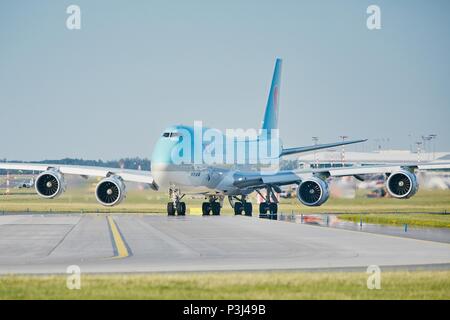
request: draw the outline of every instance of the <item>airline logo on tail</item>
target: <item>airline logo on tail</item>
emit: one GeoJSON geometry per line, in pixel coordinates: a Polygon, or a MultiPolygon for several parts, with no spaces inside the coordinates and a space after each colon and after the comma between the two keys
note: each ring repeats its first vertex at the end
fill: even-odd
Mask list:
{"type": "Polygon", "coordinates": [[[275,86],[274,88],[273,103],[274,109],[273,107],[274,114],[276,119],[278,119],[278,90],[278,86],[275,86]]]}

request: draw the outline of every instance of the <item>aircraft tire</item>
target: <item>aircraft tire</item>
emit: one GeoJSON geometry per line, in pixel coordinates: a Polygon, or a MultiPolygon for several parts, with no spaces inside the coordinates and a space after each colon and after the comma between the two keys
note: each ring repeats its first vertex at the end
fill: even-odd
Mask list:
{"type": "Polygon", "coordinates": [[[212,201],[211,206],[212,215],[216,216],[220,215],[221,207],[220,208],[220,203],[216,202],[213,202],[212,201]]]}
{"type": "Polygon", "coordinates": [[[203,203],[202,204],[202,215],[205,216],[209,216],[210,214],[211,208],[211,204],[209,202],[205,202],[203,203]]]}
{"type": "Polygon", "coordinates": [[[251,218],[252,214],[252,203],[250,202],[245,202],[244,204],[244,208],[245,216],[250,216],[251,218]]]}
{"type": "Polygon", "coordinates": [[[268,204],[265,202],[261,202],[259,205],[259,213],[262,214],[267,214],[267,212],[269,208],[268,204]]]}
{"type": "Polygon", "coordinates": [[[269,210],[271,214],[277,214],[278,210],[278,204],[276,203],[270,203],[269,206],[269,210]]]}
{"type": "Polygon", "coordinates": [[[244,208],[243,209],[243,204],[240,202],[236,202],[234,206],[234,209],[235,215],[242,215],[242,212],[244,208]]]}
{"type": "Polygon", "coordinates": [[[179,202],[177,205],[176,210],[178,215],[181,216],[185,216],[186,210],[186,206],[185,202],[179,202]]]}
{"type": "Polygon", "coordinates": [[[168,216],[174,216],[175,214],[175,207],[173,203],[174,202],[169,202],[167,205],[167,212],[168,216]]]}

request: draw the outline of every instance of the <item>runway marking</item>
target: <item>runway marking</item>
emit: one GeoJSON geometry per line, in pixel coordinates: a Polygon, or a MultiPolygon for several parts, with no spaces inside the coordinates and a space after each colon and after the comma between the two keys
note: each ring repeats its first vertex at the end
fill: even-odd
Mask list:
{"type": "MultiPolygon", "coordinates": [[[[59,242],[51,249],[47,255],[48,256],[50,256],[64,241],[72,231],[80,222],[82,218],[81,218],[77,221],[78,222],[72,225],[72,226],[59,242]]],[[[37,225],[39,224],[35,224],[33,225],[37,225]]],[[[68,224],[63,224],[66,225],[68,224]]]]}
{"type": "Polygon", "coordinates": [[[111,216],[108,216],[107,219],[111,236],[111,238],[113,246],[114,254],[114,258],[125,258],[130,256],[131,255],[131,251],[127,245],[117,225],[114,220],[111,216]]]}

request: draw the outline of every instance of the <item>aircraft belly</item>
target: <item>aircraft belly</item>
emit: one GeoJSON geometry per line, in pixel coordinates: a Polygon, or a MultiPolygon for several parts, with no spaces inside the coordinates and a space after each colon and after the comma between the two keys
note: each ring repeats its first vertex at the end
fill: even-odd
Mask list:
{"type": "Polygon", "coordinates": [[[209,184],[209,177],[207,171],[198,170],[194,170],[191,168],[175,168],[165,168],[165,170],[157,169],[159,170],[152,170],[152,174],[161,190],[172,188],[180,189],[184,193],[208,193],[216,191],[214,187],[209,184]]]}

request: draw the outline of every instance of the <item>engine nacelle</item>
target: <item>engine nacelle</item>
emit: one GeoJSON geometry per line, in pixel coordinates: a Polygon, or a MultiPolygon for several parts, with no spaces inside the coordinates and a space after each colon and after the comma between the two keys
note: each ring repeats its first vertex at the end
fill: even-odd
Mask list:
{"type": "Polygon", "coordinates": [[[313,177],[307,180],[305,180],[298,186],[296,194],[299,201],[307,206],[319,206],[326,202],[329,197],[329,193],[328,184],[324,181],[322,179],[313,177]]]}
{"type": "Polygon", "coordinates": [[[113,206],[118,204],[122,202],[126,195],[126,188],[124,183],[122,179],[118,176],[111,176],[100,181],[97,186],[95,192],[97,201],[105,206],[113,206]]]}
{"type": "Polygon", "coordinates": [[[402,199],[406,199],[412,197],[418,190],[418,184],[417,179],[415,174],[405,170],[401,170],[391,174],[388,178],[386,182],[386,187],[390,195],[396,198],[402,199]]]}
{"type": "Polygon", "coordinates": [[[51,199],[57,197],[65,191],[65,183],[63,175],[59,171],[55,170],[48,170],[43,172],[36,178],[35,185],[35,189],[38,195],[44,198],[51,199]]]}

